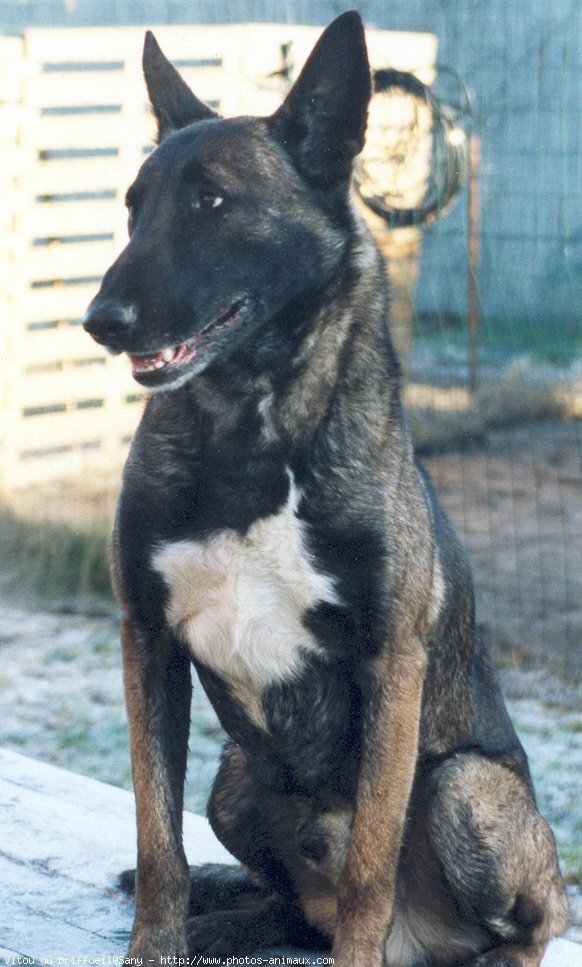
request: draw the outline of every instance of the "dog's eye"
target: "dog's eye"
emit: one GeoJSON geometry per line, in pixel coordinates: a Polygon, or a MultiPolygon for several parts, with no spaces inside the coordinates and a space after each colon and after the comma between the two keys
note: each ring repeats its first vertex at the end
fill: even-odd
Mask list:
{"type": "Polygon", "coordinates": [[[206,210],[216,209],[222,205],[224,200],[221,196],[210,192],[205,192],[200,195],[199,203],[200,201],[200,207],[206,210]]]}

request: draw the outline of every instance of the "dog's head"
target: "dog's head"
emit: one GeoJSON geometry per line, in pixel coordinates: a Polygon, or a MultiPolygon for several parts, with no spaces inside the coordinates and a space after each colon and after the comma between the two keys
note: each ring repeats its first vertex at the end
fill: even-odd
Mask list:
{"type": "Polygon", "coordinates": [[[323,293],[342,264],[346,247],[344,222],[353,160],[363,146],[371,84],[362,23],[357,13],[345,13],[333,22],[322,35],[282,106],[271,117],[222,119],[196,98],[159,48],[151,32],[146,35],[143,64],[146,83],[158,127],[158,146],[145,162],[127,194],[130,241],[106,275],[83,320],[86,330],[110,351],[129,353],[134,377],[146,387],[177,388],[219,358],[240,352],[274,325],[288,325],[289,306],[309,305],[318,293],[323,293]]]}

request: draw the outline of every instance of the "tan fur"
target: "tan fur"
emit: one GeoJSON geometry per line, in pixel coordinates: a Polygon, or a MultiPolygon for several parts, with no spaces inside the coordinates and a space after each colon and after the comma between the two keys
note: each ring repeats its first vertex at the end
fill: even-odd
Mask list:
{"type": "Polygon", "coordinates": [[[336,929],[337,909],[337,898],[335,892],[325,892],[323,888],[311,895],[303,895],[301,898],[301,904],[307,920],[310,924],[318,929],[327,937],[333,937],[336,929]]]}
{"type": "MultiPolygon", "coordinates": [[[[154,935],[162,950],[164,945],[178,957],[187,953],[185,926],[189,887],[188,870],[181,839],[183,802],[172,797],[173,785],[167,772],[167,758],[156,728],[157,706],[165,701],[160,685],[160,672],[168,658],[167,643],[159,640],[157,650],[158,669],[142,661],[144,643],[141,636],[128,620],[122,623],[122,647],[124,667],[124,679],[137,814],[138,836],[138,860],[135,922],[131,942],[139,946],[142,932],[150,939],[154,935]]],[[[186,670],[178,701],[184,708],[182,718],[185,734],[189,728],[190,673],[186,670]]]]}
{"type": "Polygon", "coordinates": [[[375,748],[360,777],[357,805],[345,869],[339,884],[337,926],[333,948],[336,967],[367,967],[382,960],[385,938],[393,916],[397,869],[406,812],[415,771],[425,657],[420,643],[411,640],[406,648],[400,642],[398,655],[383,654],[373,671],[383,681],[380,706],[377,710],[375,726],[375,748]]]}
{"type": "Polygon", "coordinates": [[[556,860],[555,842],[547,822],[532,806],[531,793],[510,769],[475,755],[467,755],[443,768],[441,792],[436,799],[431,816],[431,832],[437,852],[457,877],[460,891],[469,886],[463,880],[464,865],[448,832],[459,825],[459,810],[465,808],[469,789],[470,822],[476,838],[495,859],[494,877],[502,886],[506,900],[506,911],[488,920],[489,926],[508,941],[516,940],[517,927],[511,916],[516,897],[527,898],[527,905],[544,913],[531,933],[534,945],[562,932],[567,922],[567,903],[556,860]]]}

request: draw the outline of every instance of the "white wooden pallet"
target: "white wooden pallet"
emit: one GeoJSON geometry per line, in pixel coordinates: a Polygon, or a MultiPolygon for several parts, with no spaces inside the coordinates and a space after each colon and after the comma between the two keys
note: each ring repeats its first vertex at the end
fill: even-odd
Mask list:
{"type": "MultiPolygon", "coordinates": [[[[72,967],[95,960],[107,967],[124,954],[132,920],[132,904],[114,888],[119,871],[135,865],[135,829],[133,796],[124,790],[0,749],[0,963],[43,963],[50,967],[72,967]]],[[[186,852],[190,863],[215,862],[235,862],[213,835],[205,818],[186,813],[184,823],[186,852]]],[[[542,967],[582,967],[582,947],[564,939],[552,942],[542,967]]]]}

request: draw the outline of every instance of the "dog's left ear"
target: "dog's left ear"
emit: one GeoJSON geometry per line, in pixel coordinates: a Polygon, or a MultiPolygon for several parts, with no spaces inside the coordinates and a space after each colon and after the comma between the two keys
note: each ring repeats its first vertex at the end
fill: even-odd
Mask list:
{"type": "Polygon", "coordinates": [[[174,131],[185,127],[194,122],[217,117],[214,111],[196,97],[169,60],[164,55],[152,31],[146,31],[143,54],[143,72],[153,111],[158,123],[158,143],[174,131]]]}
{"type": "Polygon", "coordinates": [[[371,79],[363,26],[360,16],[355,12],[347,12],[338,17],[323,33],[283,104],[268,121],[271,131],[282,141],[302,175],[310,182],[323,187],[332,187],[348,180],[351,175],[353,161],[364,145],[368,105],[372,91],[371,79]]]}

